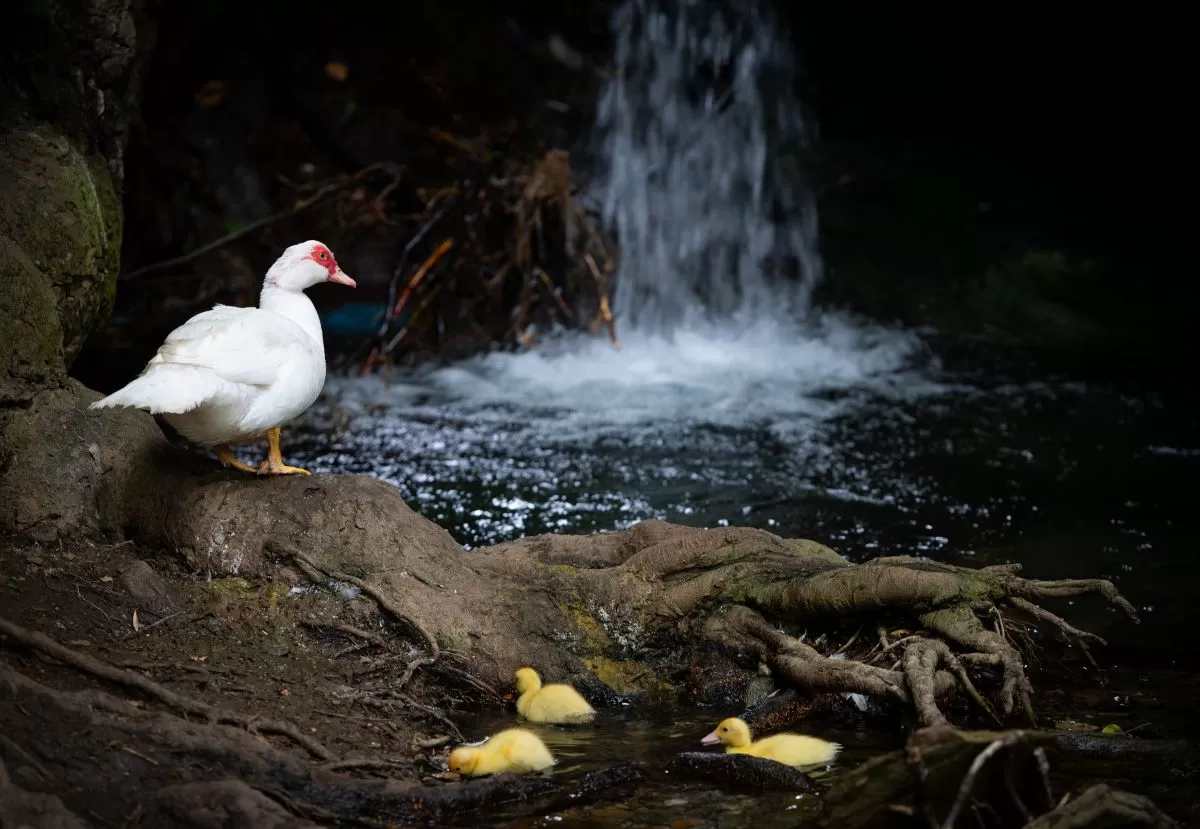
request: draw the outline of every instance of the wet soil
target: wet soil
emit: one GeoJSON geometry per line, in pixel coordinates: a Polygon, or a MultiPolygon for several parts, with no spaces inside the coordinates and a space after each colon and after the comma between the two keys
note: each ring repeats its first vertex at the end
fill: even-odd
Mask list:
{"type": "MultiPolygon", "coordinates": [[[[405,663],[358,636],[338,631],[335,626],[380,625],[364,600],[321,591],[292,592],[298,578],[254,583],[236,578],[214,579],[181,570],[172,558],[144,557],[130,544],[101,545],[85,544],[59,547],[7,546],[0,553],[0,613],[28,629],[43,631],[73,649],[148,677],[177,693],[265,720],[290,721],[347,761],[361,754],[387,758],[389,775],[409,777],[444,770],[448,744],[460,735],[441,710],[482,703],[480,690],[463,691],[416,675],[403,693],[387,690],[405,663]]],[[[0,652],[7,664],[39,682],[64,690],[96,689],[137,694],[15,647],[0,652]]],[[[287,739],[259,735],[279,748],[294,748],[287,739]]]]}

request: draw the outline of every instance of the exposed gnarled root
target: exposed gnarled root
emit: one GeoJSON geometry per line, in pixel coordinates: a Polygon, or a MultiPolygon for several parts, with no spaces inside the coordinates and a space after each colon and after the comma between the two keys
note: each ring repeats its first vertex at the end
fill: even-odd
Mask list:
{"type": "Polygon", "coordinates": [[[913,636],[902,659],[902,670],[889,669],[854,660],[826,657],[810,646],[775,629],[758,613],[742,606],[730,606],[713,615],[705,632],[709,638],[732,647],[750,649],[781,679],[799,688],[818,693],[856,693],[899,700],[913,705],[923,725],[947,724],[937,701],[958,689],[964,691],[994,717],[994,713],[970,680],[963,665],[943,641],[913,636]]]}
{"type": "Polygon", "coordinates": [[[1025,673],[1023,659],[1019,651],[996,632],[987,630],[972,608],[960,605],[929,612],[921,615],[921,623],[932,632],[971,651],[990,655],[998,661],[1003,673],[1000,697],[1002,711],[1006,714],[1012,713],[1018,698],[1031,723],[1035,720],[1031,698],[1033,688],[1025,673]]]}
{"type": "Polygon", "coordinates": [[[1010,597],[1019,597],[1031,600],[1054,598],[1072,598],[1090,594],[1097,594],[1122,610],[1134,624],[1140,623],[1140,619],[1135,608],[1124,598],[1110,581],[1102,579],[1079,579],[1043,581],[1039,580],[1017,579],[1009,592],[1010,597]]]}

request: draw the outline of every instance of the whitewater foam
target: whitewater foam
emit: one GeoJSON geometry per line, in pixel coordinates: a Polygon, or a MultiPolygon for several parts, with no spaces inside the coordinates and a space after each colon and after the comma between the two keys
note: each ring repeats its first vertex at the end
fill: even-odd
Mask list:
{"type": "Polygon", "coordinates": [[[366,385],[331,378],[329,390],[337,396],[382,402],[381,397],[398,406],[453,404],[463,413],[487,416],[489,409],[506,418],[516,413],[545,416],[547,433],[579,428],[618,427],[657,422],[704,423],[733,427],[795,418],[820,420],[838,413],[859,395],[907,400],[943,390],[929,370],[933,364],[915,335],[827,314],[803,324],[768,322],[746,331],[709,324],[666,334],[630,332],[617,351],[606,338],[565,333],[530,351],[494,352],[433,369],[400,375],[385,392],[382,381],[366,385]]]}

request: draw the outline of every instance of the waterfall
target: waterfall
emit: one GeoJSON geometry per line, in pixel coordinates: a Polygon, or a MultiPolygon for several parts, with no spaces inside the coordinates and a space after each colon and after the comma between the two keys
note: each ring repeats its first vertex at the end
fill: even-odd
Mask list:
{"type": "Polygon", "coordinates": [[[806,143],[813,135],[792,92],[795,62],[770,7],[756,0],[625,0],[612,16],[615,39],[614,72],[598,100],[595,138],[599,157],[595,197],[600,204],[603,222],[618,238],[620,261],[613,305],[622,328],[662,334],[707,322],[743,328],[804,315],[822,267],[816,243],[816,202],[783,151],[806,143]]]}
{"type": "Polygon", "coordinates": [[[768,424],[790,448],[819,440],[821,425],[859,402],[878,396],[909,398],[930,392],[930,385],[912,363],[921,346],[915,336],[809,306],[811,294],[821,275],[814,200],[788,151],[815,137],[792,91],[796,63],[765,0],[625,0],[612,19],[615,30],[614,72],[597,105],[597,122],[590,148],[595,168],[586,196],[620,244],[613,304],[620,349],[604,333],[547,331],[532,350],[496,351],[413,374],[407,388],[385,392],[419,417],[430,416],[427,406],[452,403],[454,416],[478,424],[480,436],[502,434],[507,417],[532,428],[539,441],[582,445],[604,439],[653,443],[702,423],[758,429],[768,424]]]}

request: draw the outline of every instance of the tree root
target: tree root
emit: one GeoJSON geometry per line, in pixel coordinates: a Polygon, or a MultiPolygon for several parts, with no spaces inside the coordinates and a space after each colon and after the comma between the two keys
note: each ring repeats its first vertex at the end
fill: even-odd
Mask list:
{"type": "Polygon", "coordinates": [[[707,636],[723,644],[749,648],[779,676],[795,686],[814,692],[855,693],[894,698],[913,705],[923,725],[945,725],[947,721],[936,700],[961,687],[991,715],[995,714],[973,685],[963,666],[944,642],[913,636],[902,661],[904,670],[890,670],[855,660],[825,657],[814,648],[773,628],[760,614],[742,606],[730,606],[711,618],[715,621],[706,631],[707,636]]]}
{"type": "Polygon", "coordinates": [[[1088,647],[1089,643],[1106,646],[1106,641],[1098,635],[1078,629],[1057,615],[1038,606],[1027,600],[1020,597],[1010,597],[1008,603],[1035,618],[1047,622],[1061,632],[1066,639],[1079,647],[1094,668],[1100,670],[1088,647]]]}
{"type": "Polygon", "coordinates": [[[66,664],[99,678],[134,688],[176,709],[205,717],[209,722],[236,725],[252,733],[258,732],[275,734],[286,737],[322,760],[332,761],[335,755],[318,741],[304,734],[293,724],[275,721],[266,721],[218,708],[178,693],[139,674],[119,668],[67,647],[43,633],[28,630],[4,618],[0,618],[0,634],[66,664]]]}
{"type": "MultiPolygon", "coordinates": [[[[52,777],[37,787],[62,793],[64,804],[78,814],[94,812],[98,823],[143,827],[236,825],[277,827],[305,825],[297,816],[326,825],[444,825],[450,817],[491,805],[543,797],[562,790],[560,783],[542,777],[505,775],[448,786],[430,786],[393,779],[361,779],[325,769],[295,754],[251,737],[246,731],[218,724],[188,721],[168,711],[148,711],[101,691],[58,691],[36,682],[0,660],[0,724],[13,739],[31,746],[52,777]],[[283,808],[283,812],[247,792],[247,786],[283,808]],[[211,814],[209,820],[194,820],[196,814],[211,814]],[[232,784],[238,791],[220,794],[232,784]],[[136,755],[123,750],[136,745],[136,755]]],[[[0,816],[9,794],[0,778],[0,816]]],[[[24,764],[8,755],[4,760],[18,767],[24,764]]]]}
{"type": "Polygon", "coordinates": [[[1092,786],[1076,797],[1028,823],[1025,829],[1083,829],[1087,827],[1109,826],[1120,827],[1143,826],[1159,829],[1178,829],[1179,824],[1160,810],[1154,803],[1144,796],[1112,789],[1103,783],[1092,786]]]}
{"type": "Polygon", "coordinates": [[[1025,673],[1021,653],[997,633],[987,630],[971,607],[960,605],[923,614],[920,618],[921,623],[930,630],[972,651],[995,657],[1001,666],[1003,674],[1000,696],[1002,711],[1009,715],[1014,709],[1015,699],[1019,696],[1023,708],[1031,723],[1036,723],[1031,700],[1032,686],[1025,673]]]}
{"type": "Polygon", "coordinates": [[[907,646],[904,658],[904,674],[922,725],[928,726],[948,724],[937,705],[935,689],[933,680],[939,665],[944,665],[958,681],[960,687],[999,725],[1004,725],[991,706],[981,695],[968,675],[964,666],[943,640],[920,637],[913,637],[914,641],[907,646]]]}
{"type": "MultiPolygon", "coordinates": [[[[750,650],[778,676],[801,689],[817,692],[852,693],[903,700],[913,706],[923,726],[947,724],[937,701],[956,689],[966,694],[999,725],[1003,721],[973,683],[966,666],[1000,668],[999,707],[1004,715],[1012,714],[1018,703],[1031,724],[1037,722],[1032,702],[1033,687],[1026,674],[1022,653],[1008,640],[999,615],[997,632],[986,628],[979,615],[1002,604],[1049,623],[1086,651],[1087,643],[1103,643],[1104,639],[1076,628],[1054,614],[1037,606],[1031,599],[1098,594],[1139,622],[1137,613],[1109,581],[1099,580],[1039,581],[1019,578],[1019,564],[972,570],[901,556],[878,558],[860,566],[827,566],[802,578],[765,583],[749,590],[740,582],[732,592],[711,569],[699,577],[708,591],[731,593],[742,601],[709,615],[702,634],[720,644],[750,650]],[[798,607],[820,616],[912,609],[924,630],[889,644],[885,631],[879,633],[882,655],[903,648],[903,654],[890,669],[854,659],[828,659],[814,648],[778,631],[748,604],[764,609],[770,616],[796,619],[798,607]],[[951,644],[966,652],[954,654],[951,644]]],[[[698,545],[696,535],[667,541],[673,548],[686,548],[691,565],[742,564],[748,554],[742,547],[722,559],[698,545]]],[[[659,543],[653,556],[644,551],[637,556],[641,564],[663,558],[668,572],[677,573],[679,562],[659,543]]]]}
{"type": "Polygon", "coordinates": [[[1026,829],[1082,829],[1086,827],[1146,826],[1158,829],[1178,829],[1178,825],[1145,797],[1096,785],[1074,798],[1054,799],[1045,747],[1055,742],[1054,735],[1038,731],[970,732],[942,726],[914,731],[903,750],[879,756],[835,778],[824,798],[823,826],[874,826],[878,815],[889,811],[909,816],[908,824],[950,829],[981,826],[1022,826],[1026,829]]]}
{"type": "Polygon", "coordinates": [[[1080,579],[1043,581],[1039,580],[1016,579],[1011,589],[1013,594],[1030,600],[1056,598],[1072,598],[1092,594],[1097,594],[1118,607],[1135,623],[1139,623],[1140,619],[1134,607],[1124,598],[1110,581],[1099,579],[1080,579]]]}
{"type": "Polygon", "coordinates": [[[434,635],[418,620],[400,610],[382,591],[368,581],[328,568],[323,568],[315,563],[303,553],[289,546],[276,544],[275,549],[279,552],[289,555],[309,576],[317,581],[332,579],[355,585],[374,600],[401,624],[405,625],[424,639],[428,647],[428,655],[415,658],[408,663],[396,682],[396,688],[403,688],[411,679],[417,669],[434,664],[442,652],[434,635]]]}
{"type": "Polygon", "coordinates": [[[86,824],[66,808],[57,796],[26,791],[11,782],[4,761],[0,758],[0,826],[33,827],[53,827],[53,829],[88,829],[86,824]]]}

